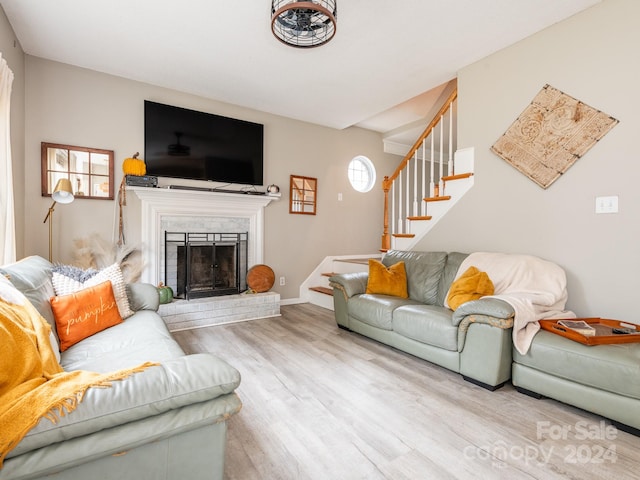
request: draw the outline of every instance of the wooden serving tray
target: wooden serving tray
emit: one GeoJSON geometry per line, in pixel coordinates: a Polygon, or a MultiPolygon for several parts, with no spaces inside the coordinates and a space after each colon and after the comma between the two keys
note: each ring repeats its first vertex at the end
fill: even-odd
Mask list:
{"type": "Polygon", "coordinates": [[[598,318],[576,318],[574,319],[548,319],[539,321],[541,328],[551,332],[565,337],[571,340],[587,345],[618,344],[640,342],[640,325],[615,320],[598,318]],[[586,336],[578,332],[558,324],[559,320],[567,320],[584,321],[596,330],[595,335],[591,336],[586,336]],[[622,328],[634,330],[634,333],[620,334],[615,334],[612,332],[613,328],[622,328]]]}

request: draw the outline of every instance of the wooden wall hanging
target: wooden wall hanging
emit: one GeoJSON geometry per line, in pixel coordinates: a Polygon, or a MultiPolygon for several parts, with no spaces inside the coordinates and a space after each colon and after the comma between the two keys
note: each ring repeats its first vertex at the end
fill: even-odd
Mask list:
{"type": "Polygon", "coordinates": [[[546,84],[534,98],[531,103],[493,145],[491,150],[543,188],[547,188],[564,173],[596,143],[618,123],[616,119],[546,84]]]}

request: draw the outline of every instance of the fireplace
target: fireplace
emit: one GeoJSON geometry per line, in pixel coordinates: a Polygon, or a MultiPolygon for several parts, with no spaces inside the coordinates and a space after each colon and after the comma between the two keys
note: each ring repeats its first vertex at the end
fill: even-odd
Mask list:
{"type": "Polygon", "coordinates": [[[237,294],[246,290],[248,233],[184,232],[173,232],[165,231],[165,244],[164,248],[165,256],[165,284],[171,286],[177,298],[189,299],[223,295],[237,294]]]}
{"type": "MultiPolygon", "coordinates": [[[[165,282],[165,232],[248,232],[247,244],[246,265],[251,266],[263,263],[265,207],[278,198],[266,195],[255,195],[159,188],[126,187],[135,194],[128,198],[129,217],[135,222],[140,233],[139,240],[143,246],[144,267],[140,281],[157,285],[160,281],[165,282]]],[[[275,316],[280,316],[280,296],[276,291],[255,294],[219,295],[189,300],[181,299],[160,306],[159,311],[170,330],[174,331],[275,316]]]]}
{"type": "Polygon", "coordinates": [[[255,195],[159,188],[127,187],[128,191],[134,192],[129,208],[138,209],[140,214],[139,227],[141,236],[139,240],[143,246],[144,268],[141,278],[143,282],[157,284],[165,279],[164,264],[164,232],[194,232],[198,231],[215,232],[248,232],[248,266],[263,263],[264,241],[264,208],[278,198],[265,195],[255,195]],[[140,203],[135,206],[136,198],[140,203]]]}

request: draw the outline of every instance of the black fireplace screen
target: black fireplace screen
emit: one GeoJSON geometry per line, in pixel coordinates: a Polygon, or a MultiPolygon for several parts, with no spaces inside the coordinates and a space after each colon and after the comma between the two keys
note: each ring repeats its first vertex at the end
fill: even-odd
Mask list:
{"type": "Polygon", "coordinates": [[[241,293],[246,290],[247,260],[247,243],[248,233],[209,233],[165,232],[165,284],[172,287],[177,298],[184,298],[188,299],[241,293]]]}

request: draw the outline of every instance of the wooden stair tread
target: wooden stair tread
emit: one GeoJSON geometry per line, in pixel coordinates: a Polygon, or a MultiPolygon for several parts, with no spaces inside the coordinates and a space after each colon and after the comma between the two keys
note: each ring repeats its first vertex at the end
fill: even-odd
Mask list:
{"type": "Polygon", "coordinates": [[[331,295],[332,297],[333,293],[333,289],[328,287],[317,286],[315,287],[309,287],[309,290],[318,292],[324,294],[331,295]]]}
{"type": "MultiPolygon", "coordinates": [[[[370,258],[353,258],[351,259],[347,258],[345,259],[334,259],[334,261],[339,262],[351,263],[358,264],[368,265],[369,259],[370,258]]],[[[371,257],[374,259],[378,260],[381,258],[377,257],[371,257]]]]}
{"type": "Polygon", "coordinates": [[[442,177],[442,180],[446,182],[446,181],[450,181],[463,179],[468,178],[474,175],[472,172],[468,172],[470,173],[465,173],[442,177]]]}
{"type": "Polygon", "coordinates": [[[447,201],[451,199],[451,196],[440,196],[436,197],[429,197],[422,199],[426,202],[445,201],[447,201]]]}
{"type": "Polygon", "coordinates": [[[414,238],[415,236],[415,234],[401,234],[395,233],[397,234],[393,234],[393,237],[398,238],[414,238]]]}
{"type": "Polygon", "coordinates": [[[413,221],[424,221],[431,220],[432,218],[432,216],[410,216],[406,219],[413,221]]]}

